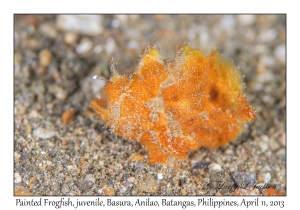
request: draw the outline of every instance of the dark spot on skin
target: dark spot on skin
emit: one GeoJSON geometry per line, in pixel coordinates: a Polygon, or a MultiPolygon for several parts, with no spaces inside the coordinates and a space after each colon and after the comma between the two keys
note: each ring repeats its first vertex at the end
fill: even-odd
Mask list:
{"type": "Polygon", "coordinates": [[[219,93],[216,87],[214,86],[212,86],[209,93],[210,97],[211,102],[212,101],[216,101],[219,95],[219,93]]]}
{"type": "Polygon", "coordinates": [[[194,122],[196,119],[197,118],[193,117],[191,118],[190,118],[188,122],[189,124],[194,122]]]}

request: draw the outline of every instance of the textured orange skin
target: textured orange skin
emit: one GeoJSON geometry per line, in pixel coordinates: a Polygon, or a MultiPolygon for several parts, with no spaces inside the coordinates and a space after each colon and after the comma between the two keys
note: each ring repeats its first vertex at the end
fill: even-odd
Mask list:
{"type": "Polygon", "coordinates": [[[112,70],[113,75],[103,90],[104,97],[100,99],[92,99],[90,105],[99,116],[103,119],[113,132],[126,138],[139,141],[148,149],[149,163],[165,163],[170,155],[178,159],[186,159],[189,151],[198,149],[202,146],[214,148],[224,145],[238,136],[243,129],[245,123],[256,118],[255,113],[242,94],[242,81],[239,71],[232,62],[225,59],[216,51],[212,51],[211,56],[206,56],[199,50],[194,49],[187,45],[183,45],[176,54],[175,60],[171,62],[166,62],[161,59],[157,49],[153,46],[147,46],[138,66],[134,71],[126,75],[120,75],[112,70]]]}

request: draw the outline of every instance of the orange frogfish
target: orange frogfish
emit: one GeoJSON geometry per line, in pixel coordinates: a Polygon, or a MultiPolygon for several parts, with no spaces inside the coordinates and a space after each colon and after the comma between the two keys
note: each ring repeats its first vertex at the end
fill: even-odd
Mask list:
{"type": "Polygon", "coordinates": [[[173,61],[168,62],[162,59],[156,46],[150,45],[146,47],[138,65],[132,72],[122,74],[117,72],[112,64],[111,69],[112,76],[102,91],[100,99],[96,98],[91,101],[90,105],[113,132],[127,139],[138,141],[148,149],[148,159],[150,164],[157,163],[166,163],[170,156],[180,159],[187,159],[189,151],[197,150],[201,147],[215,148],[223,145],[235,139],[243,130],[244,124],[256,118],[256,114],[243,95],[242,79],[239,71],[232,61],[227,60],[214,49],[209,56],[204,55],[200,50],[191,48],[188,44],[184,44],[179,48],[173,61]]]}

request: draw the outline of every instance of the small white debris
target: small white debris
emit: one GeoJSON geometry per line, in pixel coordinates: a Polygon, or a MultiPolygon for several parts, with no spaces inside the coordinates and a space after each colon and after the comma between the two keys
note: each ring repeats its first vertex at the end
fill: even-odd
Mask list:
{"type": "Polygon", "coordinates": [[[104,30],[103,25],[103,20],[102,16],[98,15],[58,15],[57,17],[56,24],[57,28],[64,31],[70,31],[79,33],[84,35],[93,36],[99,36],[103,31],[104,30]]]}
{"type": "Polygon", "coordinates": [[[73,165],[68,165],[67,168],[68,171],[72,170],[74,167],[73,165]]]}
{"type": "Polygon", "coordinates": [[[239,15],[237,16],[239,23],[240,21],[240,24],[244,26],[248,26],[254,24],[256,20],[256,19],[255,15],[239,15]]]}
{"type": "Polygon", "coordinates": [[[15,177],[14,182],[14,183],[18,184],[19,183],[23,180],[22,179],[19,173],[17,171],[14,175],[14,179],[15,177]]]}
{"type": "Polygon", "coordinates": [[[263,135],[260,137],[261,139],[258,144],[258,145],[260,148],[262,153],[268,150],[269,137],[267,135],[263,135]]]}
{"type": "Polygon", "coordinates": [[[95,53],[99,53],[102,52],[103,48],[101,45],[98,45],[94,47],[94,51],[95,53]]]}
{"type": "MultiPolygon", "coordinates": [[[[122,23],[126,23],[127,19],[128,19],[128,15],[118,15],[114,15],[114,17],[120,21],[122,23]]],[[[133,16],[131,15],[129,15],[129,16],[133,16]]]]}
{"type": "Polygon", "coordinates": [[[157,174],[157,176],[158,180],[162,180],[163,178],[163,177],[162,173],[161,173],[157,174]]]}
{"type": "Polygon", "coordinates": [[[116,19],[113,19],[111,25],[115,28],[116,28],[120,26],[120,21],[116,19]]]}
{"type": "Polygon", "coordinates": [[[55,95],[56,98],[60,100],[65,100],[67,98],[68,94],[68,93],[65,89],[61,87],[56,85],[51,85],[53,86],[49,86],[49,92],[55,95]]]}
{"type": "Polygon", "coordinates": [[[268,143],[264,141],[260,141],[258,145],[259,145],[260,148],[262,153],[268,150],[268,143]]]}
{"type": "Polygon", "coordinates": [[[95,179],[93,175],[94,174],[87,174],[84,180],[87,181],[91,181],[89,182],[95,183],[95,179]]]}
{"type": "Polygon", "coordinates": [[[268,171],[267,173],[265,173],[261,176],[263,176],[263,180],[265,183],[269,183],[271,180],[271,175],[268,171]]]}
{"type": "Polygon", "coordinates": [[[103,195],[104,194],[102,189],[100,189],[97,191],[99,195],[103,195]]]}
{"type": "Polygon", "coordinates": [[[129,41],[126,45],[127,48],[130,49],[138,49],[139,46],[137,42],[135,41],[131,41],[133,40],[129,41]]]}
{"type": "Polygon", "coordinates": [[[279,45],[276,47],[274,52],[275,56],[280,62],[285,63],[286,48],[285,44],[280,44],[282,45],[279,45]]]}
{"type": "Polygon", "coordinates": [[[56,135],[56,132],[52,130],[45,129],[40,127],[37,128],[33,130],[33,134],[38,137],[44,139],[50,138],[56,135]]]}
{"type": "Polygon", "coordinates": [[[41,116],[36,110],[32,110],[29,114],[28,116],[30,119],[33,118],[35,119],[41,117],[41,116]]]}
{"type": "Polygon", "coordinates": [[[265,142],[268,142],[269,141],[269,137],[267,135],[263,134],[261,137],[261,140],[265,142]]]}
{"type": "Polygon", "coordinates": [[[125,193],[127,191],[127,187],[123,186],[121,186],[121,190],[120,191],[121,193],[125,193]]]}
{"type": "Polygon", "coordinates": [[[230,31],[228,30],[233,30],[233,28],[234,28],[236,24],[236,20],[233,15],[224,15],[220,21],[220,23],[223,29],[227,30],[230,31]]]}
{"type": "Polygon", "coordinates": [[[14,154],[14,158],[17,159],[18,159],[22,156],[17,152],[15,150],[14,154]]]}
{"type": "Polygon", "coordinates": [[[105,46],[105,50],[108,55],[111,55],[115,50],[116,46],[115,42],[113,38],[109,37],[108,39],[107,37],[107,41],[105,46]]]}
{"type": "Polygon", "coordinates": [[[207,167],[209,168],[209,172],[215,172],[222,171],[222,169],[221,165],[220,165],[216,163],[212,163],[207,167]]]}
{"type": "Polygon", "coordinates": [[[91,50],[91,49],[93,46],[93,44],[91,40],[87,38],[83,38],[79,44],[76,48],[76,52],[79,54],[84,54],[91,50]]]}
{"type": "Polygon", "coordinates": [[[131,177],[128,178],[127,181],[133,183],[135,180],[135,178],[131,176],[131,177]]]}
{"type": "Polygon", "coordinates": [[[53,39],[57,37],[57,31],[54,25],[50,24],[42,24],[40,27],[40,32],[45,36],[53,39]]]}

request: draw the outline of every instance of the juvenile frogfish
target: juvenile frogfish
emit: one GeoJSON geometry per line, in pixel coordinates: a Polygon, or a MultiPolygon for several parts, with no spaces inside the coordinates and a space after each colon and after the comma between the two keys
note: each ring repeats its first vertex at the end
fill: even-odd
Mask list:
{"type": "Polygon", "coordinates": [[[188,153],[201,147],[216,148],[222,146],[235,139],[243,130],[244,124],[256,118],[255,112],[246,100],[243,91],[241,74],[233,62],[222,57],[216,50],[212,51],[210,56],[206,56],[200,50],[191,48],[188,44],[184,44],[177,51],[174,60],[169,62],[162,59],[156,46],[148,45],[144,51],[137,67],[130,73],[119,74],[112,64],[111,71],[112,75],[102,91],[100,99],[96,98],[91,101],[90,105],[112,131],[126,139],[138,141],[148,149],[148,160],[150,164],[157,163],[166,163],[169,157],[172,156],[177,159],[187,159],[188,153]]]}

